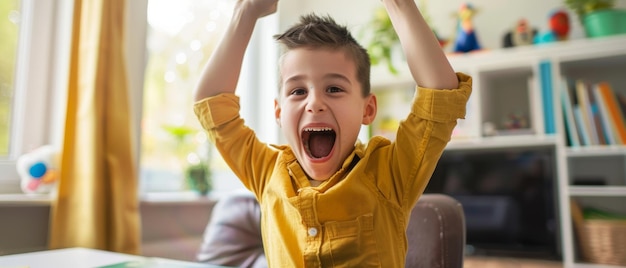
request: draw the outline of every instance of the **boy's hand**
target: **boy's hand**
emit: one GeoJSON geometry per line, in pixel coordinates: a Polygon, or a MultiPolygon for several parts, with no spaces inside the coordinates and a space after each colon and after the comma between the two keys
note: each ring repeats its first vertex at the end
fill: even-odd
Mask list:
{"type": "Polygon", "coordinates": [[[254,14],[259,18],[275,13],[277,9],[278,0],[238,0],[238,5],[244,5],[254,14]]]}
{"type": "Polygon", "coordinates": [[[222,93],[234,93],[236,88],[240,73],[245,52],[249,42],[256,23],[258,19],[276,12],[277,8],[278,0],[236,0],[233,15],[226,31],[223,37],[214,51],[204,69],[201,77],[196,87],[194,98],[197,101],[222,93]]]}
{"type": "Polygon", "coordinates": [[[383,4],[388,12],[390,19],[399,38],[409,66],[409,69],[417,85],[428,88],[445,89],[453,89],[458,87],[458,79],[447,58],[440,46],[438,41],[413,0],[382,0],[383,4]]]}

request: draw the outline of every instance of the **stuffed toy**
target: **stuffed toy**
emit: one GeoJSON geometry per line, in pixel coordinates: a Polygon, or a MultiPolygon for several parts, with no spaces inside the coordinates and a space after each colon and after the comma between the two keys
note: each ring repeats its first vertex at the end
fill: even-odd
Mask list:
{"type": "Polygon", "coordinates": [[[59,152],[52,145],[45,145],[20,156],[17,160],[17,171],[21,179],[21,188],[24,193],[31,194],[46,194],[51,192],[54,188],[59,178],[59,152]]]}

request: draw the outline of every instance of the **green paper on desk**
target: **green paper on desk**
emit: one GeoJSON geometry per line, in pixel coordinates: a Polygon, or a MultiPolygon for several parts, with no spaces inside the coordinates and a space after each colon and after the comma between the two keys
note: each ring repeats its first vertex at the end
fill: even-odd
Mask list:
{"type": "Polygon", "coordinates": [[[153,257],[145,258],[141,260],[129,261],[119,263],[100,267],[98,268],[162,268],[222,268],[225,266],[218,266],[209,264],[180,261],[159,258],[153,257]]]}

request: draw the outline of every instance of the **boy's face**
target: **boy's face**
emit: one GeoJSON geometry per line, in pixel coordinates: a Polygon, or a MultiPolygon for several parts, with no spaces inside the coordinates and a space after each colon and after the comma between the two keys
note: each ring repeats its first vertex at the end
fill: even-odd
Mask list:
{"type": "Polygon", "coordinates": [[[309,177],[318,181],[326,180],[340,168],[343,162],[353,150],[361,125],[370,123],[374,120],[376,113],[376,98],[372,95],[363,98],[361,84],[357,81],[355,62],[342,50],[300,48],[288,51],[285,55],[281,64],[281,83],[280,101],[275,102],[275,114],[283,133],[302,167],[309,177]]]}

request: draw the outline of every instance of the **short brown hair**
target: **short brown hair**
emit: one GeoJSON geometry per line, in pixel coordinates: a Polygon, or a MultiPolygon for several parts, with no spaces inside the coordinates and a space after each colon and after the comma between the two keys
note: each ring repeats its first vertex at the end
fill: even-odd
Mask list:
{"type": "Polygon", "coordinates": [[[284,33],[274,36],[277,41],[285,46],[288,51],[293,49],[305,47],[314,48],[343,49],[355,61],[357,80],[361,83],[363,97],[370,95],[370,60],[367,52],[353,37],[347,27],[338,24],[329,15],[321,17],[314,14],[302,15],[299,22],[288,29],[284,33]]]}

